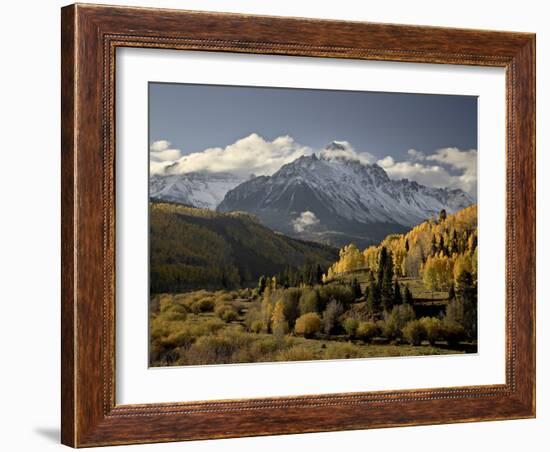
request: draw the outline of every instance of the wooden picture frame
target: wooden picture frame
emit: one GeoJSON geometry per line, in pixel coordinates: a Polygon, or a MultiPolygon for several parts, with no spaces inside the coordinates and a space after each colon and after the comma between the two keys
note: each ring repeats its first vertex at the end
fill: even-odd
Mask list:
{"type": "Polygon", "coordinates": [[[75,4],[62,9],[62,442],[77,447],[328,431],[412,425],[527,418],[535,417],[535,38],[533,34],[289,18],[75,4]],[[115,133],[115,50],[119,47],[135,47],[302,56],[503,67],[506,71],[506,384],[500,385],[336,394],[309,396],[120,406],[115,404],[115,133]]]}

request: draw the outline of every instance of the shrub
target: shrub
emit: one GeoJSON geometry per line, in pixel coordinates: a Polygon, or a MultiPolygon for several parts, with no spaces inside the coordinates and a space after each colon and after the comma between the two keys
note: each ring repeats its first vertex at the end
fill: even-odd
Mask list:
{"type": "Polygon", "coordinates": [[[238,314],[233,307],[227,306],[218,306],[215,311],[215,314],[221,319],[227,323],[234,321],[238,319],[238,314]]]}
{"type": "Polygon", "coordinates": [[[319,299],[318,294],[316,290],[311,288],[305,288],[302,292],[299,301],[299,310],[301,315],[307,314],[312,312],[315,313],[319,311],[319,304],[318,306],[319,299]]]}
{"type": "Polygon", "coordinates": [[[456,346],[460,341],[464,340],[466,334],[465,330],[463,326],[456,322],[449,321],[445,321],[443,324],[443,336],[450,346],[456,346]]]}
{"type": "Polygon", "coordinates": [[[418,320],[412,320],[405,325],[402,330],[402,333],[405,340],[412,345],[417,346],[421,345],[422,341],[426,338],[426,330],[422,322],[418,320]]]}
{"type": "Polygon", "coordinates": [[[359,323],[357,319],[351,317],[347,317],[343,322],[343,327],[347,334],[351,337],[355,337],[356,333],[359,323]]]}
{"type": "Polygon", "coordinates": [[[171,309],[164,312],[160,315],[163,319],[171,321],[185,321],[187,318],[187,313],[185,309],[180,309],[182,310],[175,308],[177,309],[171,309]]]}
{"type": "Polygon", "coordinates": [[[342,303],[345,307],[354,302],[355,298],[350,286],[348,285],[331,284],[319,287],[319,292],[320,306],[325,306],[333,299],[342,303]]]}
{"type": "Polygon", "coordinates": [[[245,324],[250,331],[253,331],[252,326],[255,322],[260,321],[263,325],[260,303],[256,302],[252,302],[254,303],[250,303],[250,306],[247,311],[245,315],[245,319],[244,320],[245,324]]]}
{"type": "Polygon", "coordinates": [[[419,320],[424,327],[426,331],[426,339],[429,341],[430,345],[434,345],[437,340],[441,340],[443,337],[443,323],[440,319],[432,317],[424,317],[419,320]]]}
{"type": "Polygon", "coordinates": [[[277,361],[298,361],[313,360],[316,358],[314,352],[302,346],[295,346],[288,349],[278,352],[274,359],[277,361]]]}
{"type": "Polygon", "coordinates": [[[261,332],[264,326],[262,321],[260,320],[256,320],[252,322],[250,326],[250,329],[252,332],[257,334],[261,332]]]}
{"type": "Polygon", "coordinates": [[[373,338],[379,336],[381,333],[379,326],[373,322],[360,322],[357,328],[356,335],[357,337],[367,343],[371,342],[373,338]]]}
{"type": "Polygon", "coordinates": [[[330,335],[336,325],[337,319],[344,311],[343,306],[341,303],[333,299],[327,306],[323,314],[323,329],[325,334],[330,335]]]}
{"type": "Polygon", "coordinates": [[[359,347],[354,345],[350,343],[330,343],[325,350],[323,358],[328,359],[344,359],[357,358],[361,357],[361,352],[359,347]]]}
{"type": "Polygon", "coordinates": [[[402,330],[407,323],[415,319],[414,309],[409,304],[403,304],[394,307],[390,313],[385,315],[385,318],[381,326],[382,328],[382,335],[389,339],[395,339],[400,338],[402,334],[402,330]]]}
{"type": "Polygon", "coordinates": [[[191,304],[191,310],[193,313],[198,314],[202,312],[212,312],[214,308],[215,304],[213,299],[211,298],[203,298],[201,299],[196,301],[191,304]]]}
{"type": "Polygon", "coordinates": [[[298,335],[302,335],[307,338],[312,337],[321,330],[321,320],[318,314],[310,312],[303,315],[296,320],[295,329],[295,333],[298,335]]]}

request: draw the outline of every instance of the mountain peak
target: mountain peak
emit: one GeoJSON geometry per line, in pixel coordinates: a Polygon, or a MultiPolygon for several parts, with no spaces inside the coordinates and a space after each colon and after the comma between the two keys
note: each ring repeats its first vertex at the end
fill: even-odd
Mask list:
{"type": "Polygon", "coordinates": [[[333,141],[326,145],[324,149],[330,151],[338,151],[345,150],[349,149],[349,145],[347,142],[343,141],[333,141]]]}

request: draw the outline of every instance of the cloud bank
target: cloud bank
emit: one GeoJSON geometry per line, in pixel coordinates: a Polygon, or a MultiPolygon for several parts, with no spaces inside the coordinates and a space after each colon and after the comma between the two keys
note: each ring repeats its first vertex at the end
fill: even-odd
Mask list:
{"type": "MultiPolygon", "coordinates": [[[[224,147],[209,148],[202,151],[183,155],[179,149],[172,148],[170,142],[163,140],[153,142],[150,146],[150,174],[182,174],[194,172],[229,173],[245,178],[251,175],[271,175],[284,165],[293,161],[302,156],[317,153],[319,157],[329,160],[354,160],[366,164],[377,162],[392,179],[410,179],[427,186],[459,188],[475,197],[477,193],[477,150],[462,150],[451,147],[440,149],[431,154],[427,154],[419,150],[409,149],[406,158],[400,161],[389,155],[377,160],[375,156],[366,152],[357,152],[348,141],[334,141],[320,151],[297,143],[291,136],[281,136],[270,141],[254,133],[224,147]]],[[[297,228],[306,227],[306,222],[312,219],[311,212],[305,212],[296,220],[297,228]]]]}
{"type": "Polygon", "coordinates": [[[150,146],[151,160],[151,174],[180,174],[192,172],[210,172],[217,173],[225,172],[248,178],[249,174],[262,175],[271,175],[283,165],[289,163],[302,156],[311,154],[313,150],[306,146],[302,146],[289,136],[281,136],[271,141],[266,140],[258,134],[254,133],[225,147],[208,148],[200,152],[194,152],[183,156],[174,154],[176,158],[161,160],[166,150],[157,148],[163,147],[156,142],[150,146]]]}
{"type": "Polygon", "coordinates": [[[427,186],[440,187],[460,188],[476,198],[477,192],[477,150],[468,150],[464,151],[457,148],[443,148],[429,155],[417,150],[411,149],[407,152],[410,160],[397,162],[390,155],[376,162],[388,173],[390,178],[395,179],[406,178],[427,186]]]}

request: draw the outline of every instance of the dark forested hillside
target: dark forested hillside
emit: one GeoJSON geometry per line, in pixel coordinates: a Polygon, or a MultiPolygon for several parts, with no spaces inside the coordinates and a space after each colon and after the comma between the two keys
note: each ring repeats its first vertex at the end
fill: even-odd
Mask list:
{"type": "Polygon", "coordinates": [[[276,233],[262,225],[252,215],[238,212],[230,213],[222,213],[175,204],[158,202],[150,202],[150,285],[152,293],[185,291],[196,289],[227,289],[257,284],[259,276],[277,274],[291,267],[297,268],[307,263],[318,265],[326,269],[337,257],[337,250],[327,246],[293,239],[276,233]]]}

